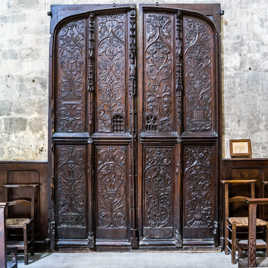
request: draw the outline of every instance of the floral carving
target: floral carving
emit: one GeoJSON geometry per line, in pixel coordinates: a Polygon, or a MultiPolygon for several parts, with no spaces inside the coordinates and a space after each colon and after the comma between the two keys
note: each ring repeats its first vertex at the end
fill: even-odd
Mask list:
{"type": "Polygon", "coordinates": [[[213,105],[212,101],[214,86],[213,74],[214,50],[213,34],[210,26],[205,22],[197,18],[185,16],[183,21],[184,25],[184,48],[185,92],[185,112],[186,116],[185,121],[185,130],[194,132],[203,131],[208,131],[212,130],[212,123],[213,105]]]}
{"type": "Polygon", "coordinates": [[[128,63],[129,61],[128,72],[128,103],[129,119],[128,124],[131,134],[132,132],[133,138],[136,134],[135,120],[136,118],[136,103],[135,96],[136,98],[137,89],[136,64],[136,10],[134,9],[128,12],[129,27],[128,36],[128,63]]]}
{"type": "Polygon", "coordinates": [[[118,228],[127,227],[126,194],[127,162],[126,164],[127,146],[98,146],[96,150],[97,168],[97,227],[108,228],[118,228]]]}
{"type": "Polygon", "coordinates": [[[178,11],[176,18],[176,61],[175,59],[176,66],[176,106],[177,128],[179,133],[181,133],[182,117],[182,104],[183,84],[183,47],[182,49],[183,43],[183,24],[182,26],[183,19],[182,12],[178,11]]]}
{"type": "Polygon", "coordinates": [[[215,147],[210,146],[190,145],[186,145],[184,151],[184,197],[184,206],[185,216],[184,223],[185,227],[194,228],[208,228],[213,232],[214,224],[214,207],[215,197],[213,193],[214,189],[214,185],[215,147]]]}
{"type": "Polygon", "coordinates": [[[172,130],[171,109],[172,102],[171,100],[172,96],[173,78],[172,72],[173,70],[173,58],[172,54],[173,49],[174,37],[172,34],[172,30],[174,26],[174,21],[171,15],[157,14],[145,14],[145,30],[144,67],[145,72],[144,76],[145,98],[145,108],[144,119],[145,123],[148,115],[154,115],[157,119],[156,126],[157,124],[157,131],[161,131],[163,132],[172,130]]]}
{"type": "Polygon", "coordinates": [[[56,177],[55,181],[56,193],[56,210],[57,228],[59,236],[68,237],[71,235],[65,231],[64,228],[69,227],[80,229],[81,232],[86,234],[86,187],[85,164],[85,147],[76,145],[56,145],[56,153],[57,159],[55,167],[56,167],[56,177]]]}
{"type": "Polygon", "coordinates": [[[145,204],[144,213],[145,217],[144,222],[145,229],[144,234],[146,238],[167,238],[172,236],[172,215],[173,207],[172,196],[174,184],[172,167],[173,163],[173,148],[167,148],[147,147],[145,150],[145,158],[144,181],[144,192],[145,204]],[[148,227],[152,229],[150,231],[148,227]]]}
{"type": "Polygon", "coordinates": [[[83,115],[82,112],[82,108],[80,104],[73,104],[63,103],[65,104],[60,104],[57,109],[57,113],[58,123],[57,125],[59,130],[65,130],[65,131],[78,129],[82,128],[82,120],[81,120],[83,115]]]}
{"type": "Polygon", "coordinates": [[[56,96],[56,130],[64,132],[75,132],[83,131],[85,126],[84,117],[82,113],[84,106],[84,99],[85,93],[83,76],[84,78],[85,66],[85,20],[80,20],[78,21],[70,22],[61,28],[57,35],[57,74],[58,78],[56,96]],[[68,112],[70,105],[74,108],[79,110],[76,112],[68,112]]]}
{"type": "Polygon", "coordinates": [[[126,18],[126,14],[121,14],[117,15],[112,15],[98,16],[96,20],[96,32],[97,36],[96,47],[97,61],[96,65],[97,75],[97,131],[102,132],[112,132],[112,118],[114,114],[121,114],[125,119],[125,110],[124,103],[126,87],[125,75],[126,71],[125,61],[126,51],[126,23],[125,25],[126,18]]]}

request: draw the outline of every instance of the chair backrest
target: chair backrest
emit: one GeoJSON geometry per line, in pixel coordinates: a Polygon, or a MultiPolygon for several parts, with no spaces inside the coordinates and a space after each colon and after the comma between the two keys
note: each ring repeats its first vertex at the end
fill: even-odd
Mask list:
{"type": "Polygon", "coordinates": [[[34,200],[30,199],[31,200],[27,199],[17,199],[15,200],[14,200],[7,202],[8,206],[10,207],[22,205],[24,206],[28,206],[30,207],[31,215],[30,213],[30,218],[33,219],[35,218],[35,204],[34,200]]]}
{"type": "Polygon", "coordinates": [[[6,190],[7,195],[6,193],[7,198],[8,206],[21,206],[21,205],[30,207],[30,218],[33,219],[35,218],[36,210],[35,204],[36,202],[37,193],[36,193],[39,186],[38,184],[6,184],[1,187],[4,187],[6,190]],[[24,197],[19,197],[18,199],[10,200],[9,199],[9,195],[8,193],[10,189],[19,189],[21,188],[27,188],[31,189],[31,193],[30,196],[24,197]]]}
{"type": "Polygon", "coordinates": [[[227,180],[222,180],[221,182],[224,186],[224,204],[225,218],[226,220],[229,216],[229,204],[232,203],[242,203],[250,197],[253,198],[255,197],[255,185],[257,180],[255,179],[241,180],[243,179],[225,179],[227,180]],[[243,185],[247,184],[250,185],[251,188],[250,193],[248,196],[234,196],[230,198],[229,195],[229,185],[243,185]]]}

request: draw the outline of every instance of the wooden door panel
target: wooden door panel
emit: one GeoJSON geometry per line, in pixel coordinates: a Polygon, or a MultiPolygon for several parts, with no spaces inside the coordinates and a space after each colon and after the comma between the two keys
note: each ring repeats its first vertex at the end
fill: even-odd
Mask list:
{"type": "Polygon", "coordinates": [[[202,135],[215,136],[217,131],[216,127],[215,108],[216,100],[215,96],[216,92],[215,83],[216,64],[215,57],[216,46],[215,37],[215,32],[208,22],[195,16],[184,15],[183,20],[183,38],[184,42],[183,46],[184,70],[184,115],[184,131],[183,136],[192,135],[198,136],[202,135]]]}
{"type": "Polygon", "coordinates": [[[134,238],[131,230],[135,230],[134,191],[134,159],[133,155],[135,150],[134,138],[135,126],[134,100],[135,96],[136,70],[135,21],[136,17],[134,9],[128,9],[116,10],[110,11],[99,11],[95,12],[93,26],[94,24],[94,57],[95,74],[92,78],[95,82],[92,94],[93,107],[92,111],[93,117],[92,134],[95,157],[93,164],[95,171],[94,183],[95,201],[95,217],[96,232],[95,237],[97,246],[130,246],[134,238]]]}
{"type": "Polygon", "coordinates": [[[157,246],[164,246],[175,247],[179,245],[180,241],[179,223],[180,219],[178,206],[174,203],[180,198],[178,197],[179,171],[175,169],[180,160],[180,155],[175,155],[178,133],[181,127],[181,123],[177,124],[181,115],[181,99],[177,100],[180,96],[180,89],[176,82],[180,80],[181,76],[179,68],[182,62],[179,52],[182,40],[178,38],[179,34],[181,20],[177,10],[165,9],[148,7],[144,7],[140,16],[140,25],[143,25],[142,30],[139,34],[140,46],[139,54],[140,70],[139,75],[140,79],[139,84],[139,151],[139,217],[140,245],[152,247],[157,246]]]}
{"type": "Polygon", "coordinates": [[[144,54],[143,66],[144,64],[143,96],[144,100],[143,105],[143,127],[146,131],[163,132],[169,132],[175,129],[174,118],[174,93],[175,79],[174,66],[175,34],[173,30],[175,26],[175,15],[164,12],[146,12],[144,15],[144,34],[143,32],[144,46],[143,50],[144,54]]]}
{"type": "Polygon", "coordinates": [[[110,239],[119,240],[128,238],[129,212],[129,169],[129,153],[127,145],[97,145],[95,150],[96,154],[95,160],[96,162],[96,239],[110,239]]]}
{"type": "Polygon", "coordinates": [[[87,152],[86,145],[69,145],[57,144],[55,151],[55,189],[56,189],[54,198],[55,202],[56,220],[56,235],[59,240],[70,239],[87,239],[88,234],[87,229],[87,179],[86,170],[87,152]]]}
{"type": "Polygon", "coordinates": [[[100,15],[95,18],[96,36],[96,93],[95,132],[104,132],[108,133],[117,132],[125,132],[127,119],[127,85],[126,81],[127,65],[127,13],[113,15],[100,15]]]}
{"type": "MultiPolygon", "coordinates": [[[[56,246],[87,246],[92,248],[96,245],[130,245],[130,240],[135,244],[135,237],[134,184],[134,164],[133,155],[135,151],[134,139],[136,114],[134,113],[136,88],[136,44],[135,40],[136,22],[135,9],[125,5],[119,8],[103,10],[98,6],[90,6],[90,11],[64,18],[57,25],[53,24],[54,32],[52,41],[53,57],[52,71],[51,110],[51,138],[52,144],[50,161],[52,165],[51,178],[51,196],[53,200],[50,211],[50,230],[52,245],[52,249],[56,246]]],[[[75,9],[70,7],[71,13],[75,9]]]]}
{"type": "MultiPolygon", "coordinates": [[[[210,19],[200,14],[191,11],[169,8],[164,4],[160,7],[141,5],[142,11],[139,22],[143,27],[139,39],[141,50],[139,50],[139,62],[143,68],[139,74],[139,92],[140,96],[139,117],[139,155],[144,160],[139,160],[139,177],[140,188],[139,193],[140,202],[143,212],[138,214],[144,216],[143,221],[139,220],[141,245],[165,244],[165,246],[172,241],[174,246],[203,245],[216,245],[217,215],[218,141],[218,115],[216,111],[218,103],[217,68],[218,61],[217,56],[218,42],[216,29],[210,19]],[[149,208],[155,206],[149,193],[147,183],[150,177],[146,171],[146,161],[153,162],[154,152],[150,153],[150,160],[146,153],[146,149],[157,144],[173,146],[176,153],[171,165],[174,188],[172,199],[166,199],[166,203],[171,209],[175,208],[172,221],[168,224],[173,229],[166,231],[163,223],[159,229],[148,229],[147,218],[151,217],[149,208]],[[179,200],[183,200],[182,207],[179,200]],[[182,189],[176,185],[182,185],[182,189]],[[183,147],[182,154],[179,153],[183,147]]],[[[155,180],[161,180],[161,175],[155,172],[155,180]]],[[[168,166],[165,175],[169,177],[168,166]]],[[[160,169],[162,160],[158,160],[160,169]]],[[[161,196],[155,198],[160,202],[161,196]]],[[[165,162],[169,159],[166,155],[165,162]]],[[[179,4],[173,6],[179,8],[179,4]]],[[[165,191],[164,187],[161,191],[165,191]]]]}
{"type": "Polygon", "coordinates": [[[210,144],[186,143],[183,147],[183,213],[184,217],[183,224],[183,244],[186,245],[200,244],[215,245],[215,235],[217,231],[217,216],[216,212],[217,206],[217,190],[216,192],[217,186],[217,147],[215,143],[210,144]]]}
{"type": "Polygon", "coordinates": [[[55,30],[53,46],[54,50],[53,89],[50,96],[54,103],[51,113],[51,139],[52,144],[50,161],[52,169],[51,175],[51,197],[54,203],[50,210],[50,231],[52,244],[52,248],[56,247],[73,246],[88,246],[88,164],[88,149],[87,140],[89,136],[87,132],[86,115],[87,108],[86,75],[86,58],[87,40],[86,25],[87,21],[85,17],[65,21],[59,24],[55,30]]]}
{"type": "Polygon", "coordinates": [[[174,225],[174,202],[173,204],[175,187],[174,174],[174,146],[165,147],[157,146],[144,146],[144,164],[143,173],[144,181],[143,190],[144,194],[143,199],[144,200],[143,207],[143,236],[145,240],[160,239],[173,239],[175,234],[174,225]]]}
{"type": "Polygon", "coordinates": [[[55,88],[55,132],[82,132],[86,131],[85,109],[86,97],[85,83],[86,65],[86,61],[85,57],[86,51],[86,19],[80,19],[64,24],[58,31],[56,36],[55,45],[56,62],[55,75],[56,79],[55,88]]]}

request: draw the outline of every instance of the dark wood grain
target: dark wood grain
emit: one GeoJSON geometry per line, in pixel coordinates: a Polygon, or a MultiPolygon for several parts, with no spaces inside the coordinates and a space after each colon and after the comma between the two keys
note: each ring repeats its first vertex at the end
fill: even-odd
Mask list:
{"type": "Polygon", "coordinates": [[[220,143],[220,124],[219,111],[220,107],[219,46],[219,5],[162,5],[158,7],[147,5],[139,5],[138,30],[136,34],[136,7],[128,5],[57,5],[52,7],[50,59],[50,115],[49,129],[50,195],[51,199],[49,214],[51,247],[104,247],[108,248],[123,247],[152,247],[217,246],[218,237],[218,190],[220,143]],[[202,13],[187,10],[192,8],[202,13]],[[197,176],[200,170],[203,176],[197,176]],[[71,198],[74,193],[77,199],[71,198]],[[196,196],[203,197],[197,200],[196,196]]]}

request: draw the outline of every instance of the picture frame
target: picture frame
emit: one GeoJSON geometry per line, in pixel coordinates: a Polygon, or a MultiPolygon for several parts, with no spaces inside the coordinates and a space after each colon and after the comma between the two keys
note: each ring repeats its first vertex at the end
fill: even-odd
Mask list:
{"type": "Polygon", "coordinates": [[[230,152],[231,158],[250,158],[252,157],[252,153],[251,140],[249,139],[231,139],[230,142],[230,152]]]}

